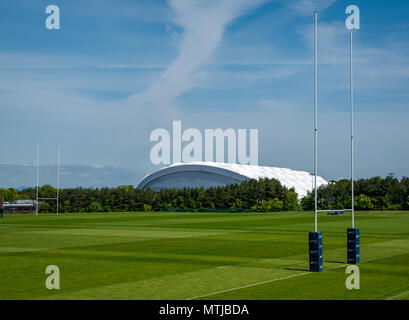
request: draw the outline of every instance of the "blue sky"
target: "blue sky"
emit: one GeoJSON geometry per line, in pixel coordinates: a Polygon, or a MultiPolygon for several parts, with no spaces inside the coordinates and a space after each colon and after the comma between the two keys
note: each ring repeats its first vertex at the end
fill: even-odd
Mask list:
{"type": "MultiPolygon", "coordinates": [[[[0,103],[1,163],[34,163],[36,159],[36,144],[41,143],[41,160],[44,165],[55,165],[56,145],[62,144],[62,163],[74,170],[75,166],[104,169],[114,167],[136,173],[128,180],[122,174],[121,179],[103,180],[102,184],[137,184],[142,177],[158,168],[150,163],[149,154],[153,144],[148,141],[152,130],[163,127],[171,131],[172,120],[181,120],[183,129],[196,128],[204,132],[204,128],[259,128],[259,164],[313,171],[313,61],[312,32],[313,10],[319,10],[319,174],[328,180],[349,176],[349,113],[348,33],[344,26],[346,5],[355,4],[361,8],[361,29],[355,33],[356,173],[357,177],[383,176],[394,171],[398,177],[409,175],[409,20],[409,2],[396,0],[391,5],[382,0],[351,1],[337,0],[288,0],[284,1],[252,0],[191,0],[107,1],[103,0],[37,1],[16,0],[0,2],[0,103]],[[58,5],[61,11],[61,30],[46,30],[44,23],[46,18],[45,9],[50,4],[58,5]]],[[[16,177],[15,186],[29,183],[16,177]]],[[[3,165],[0,176],[8,174],[3,165]]]]}

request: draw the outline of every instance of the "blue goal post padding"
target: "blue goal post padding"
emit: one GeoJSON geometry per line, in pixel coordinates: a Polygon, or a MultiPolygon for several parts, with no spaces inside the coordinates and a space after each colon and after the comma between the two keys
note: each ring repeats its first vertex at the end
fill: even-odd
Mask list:
{"type": "Polygon", "coordinates": [[[356,228],[348,228],[347,231],[347,256],[348,264],[359,264],[360,262],[360,229],[356,228]]]}
{"type": "Polygon", "coordinates": [[[322,232],[309,232],[309,270],[312,272],[322,272],[323,270],[323,257],[322,236],[322,232]]]}

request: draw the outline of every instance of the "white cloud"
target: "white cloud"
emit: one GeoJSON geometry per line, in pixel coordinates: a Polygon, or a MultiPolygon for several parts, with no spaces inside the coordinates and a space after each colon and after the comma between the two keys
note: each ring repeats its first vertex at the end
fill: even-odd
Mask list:
{"type": "Polygon", "coordinates": [[[173,21],[183,29],[179,45],[179,55],[161,76],[157,81],[153,82],[147,91],[142,94],[135,95],[132,99],[133,102],[146,104],[154,108],[162,108],[171,106],[174,100],[185,92],[195,86],[194,79],[196,71],[207,62],[214,52],[221,41],[226,26],[236,18],[250,10],[269,0],[255,0],[251,1],[243,0],[227,0],[219,1],[197,0],[170,0],[169,3],[173,13],[173,21]]]}

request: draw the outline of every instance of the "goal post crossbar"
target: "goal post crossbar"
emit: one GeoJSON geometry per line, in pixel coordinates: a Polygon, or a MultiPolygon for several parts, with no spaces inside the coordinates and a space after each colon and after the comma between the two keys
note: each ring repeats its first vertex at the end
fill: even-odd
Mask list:
{"type": "Polygon", "coordinates": [[[340,212],[342,211],[347,212],[351,212],[354,210],[350,209],[332,209],[330,210],[317,210],[317,212],[340,212]]]}

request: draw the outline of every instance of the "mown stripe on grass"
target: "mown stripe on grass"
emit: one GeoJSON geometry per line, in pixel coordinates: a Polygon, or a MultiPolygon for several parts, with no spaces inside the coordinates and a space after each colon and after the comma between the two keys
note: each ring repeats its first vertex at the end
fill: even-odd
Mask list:
{"type": "MultiPolygon", "coordinates": [[[[278,278],[260,282],[254,283],[239,287],[231,288],[219,291],[217,291],[185,299],[188,300],[193,300],[211,296],[223,293],[249,288],[275,282],[289,279],[306,275],[310,275],[314,273],[310,272],[304,272],[304,273],[292,275],[290,276],[278,278]]],[[[393,255],[380,257],[372,259],[367,260],[362,263],[365,263],[371,262],[373,261],[380,260],[405,254],[407,253],[400,253],[402,254],[397,254],[393,255]]],[[[331,267],[324,270],[324,272],[328,270],[335,269],[347,266],[349,264],[342,264],[342,265],[331,267]]]]}

